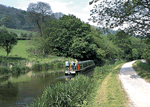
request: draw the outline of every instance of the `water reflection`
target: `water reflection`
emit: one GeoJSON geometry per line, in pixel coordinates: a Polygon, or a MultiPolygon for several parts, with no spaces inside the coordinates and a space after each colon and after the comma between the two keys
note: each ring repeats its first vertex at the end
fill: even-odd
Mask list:
{"type": "MultiPolygon", "coordinates": [[[[75,77],[75,75],[65,75],[64,72],[59,72],[61,73],[55,73],[49,74],[47,73],[39,74],[32,76],[31,77],[31,81],[27,82],[15,83],[8,82],[8,84],[1,86],[0,87],[0,107],[25,107],[34,101],[37,97],[37,96],[41,96],[46,86],[54,84],[57,82],[66,82],[64,81],[69,80],[75,77]]],[[[88,75],[89,71],[83,73],[88,75]]]]}

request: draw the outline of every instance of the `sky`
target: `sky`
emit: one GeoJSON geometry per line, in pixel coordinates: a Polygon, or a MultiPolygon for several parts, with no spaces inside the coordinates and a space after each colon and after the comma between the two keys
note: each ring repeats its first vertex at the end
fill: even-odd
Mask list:
{"type": "MultiPolygon", "coordinates": [[[[67,14],[72,14],[81,19],[81,21],[87,22],[92,25],[96,25],[95,26],[98,24],[94,23],[90,22],[92,21],[88,21],[88,18],[90,18],[90,10],[91,10],[93,6],[89,6],[89,1],[91,0],[42,0],[40,1],[45,2],[49,4],[50,5],[53,12],[53,13],[58,12],[62,12],[64,14],[69,15],[67,14]]],[[[41,0],[0,0],[0,4],[1,4],[12,7],[24,10],[26,11],[28,7],[29,4],[32,3],[36,3],[41,0]]]]}

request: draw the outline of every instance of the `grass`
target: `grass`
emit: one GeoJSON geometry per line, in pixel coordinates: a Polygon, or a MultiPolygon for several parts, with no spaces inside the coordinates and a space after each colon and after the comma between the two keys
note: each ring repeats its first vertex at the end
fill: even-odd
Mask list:
{"type": "Polygon", "coordinates": [[[96,85],[95,90],[91,95],[90,101],[91,100],[89,104],[85,106],[85,105],[82,107],[129,107],[128,104],[129,101],[125,92],[119,79],[118,78],[118,74],[122,65],[124,65],[122,64],[124,63],[120,64],[116,66],[115,66],[111,69],[112,68],[107,68],[109,69],[109,73],[108,74],[104,80],[100,79],[97,80],[97,87],[96,85]]]}
{"type": "Polygon", "coordinates": [[[63,57],[59,57],[50,55],[45,57],[40,56],[42,57],[40,57],[35,55],[32,55],[26,51],[28,49],[33,46],[29,43],[32,41],[28,40],[18,40],[18,44],[17,45],[13,47],[12,51],[9,55],[8,58],[8,60],[6,60],[6,54],[7,54],[5,50],[1,48],[0,51],[0,61],[13,62],[24,61],[26,60],[31,62],[35,61],[36,63],[37,61],[41,63],[47,62],[59,59],[60,60],[65,60],[65,58],[63,57]]]}
{"type": "MultiPolygon", "coordinates": [[[[36,32],[24,30],[15,29],[7,28],[8,32],[13,32],[17,34],[19,37],[21,34],[22,33],[27,33],[28,34],[33,33],[35,36],[36,32]]],[[[1,27],[0,25],[0,29],[3,29],[2,25],[1,27]]]]}
{"type": "Polygon", "coordinates": [[[133,66],[132,64],[133,68],[137,73],[137,74],[148,82],[150,82],[150,65],[148,63],[144,63],[138,60],[138,62],[137,60],[134,64],[133,62],[133,66]]]}
{"type": "MultiPolygon", "coordinates": [[[[30,54],[25,51],[31,47],[32,46],[28,43],[30,43],[30,40],[18,40],[18,41],[17,45],[14,46],[11,53],[9,54],[8,59],[8,60],[13,61],[14,59],[12,58],[15,58],[16,60],[16,58],[20,60],[24,60],[27,59],[30,54]]],[[[0,56],[3,60],[7,59],[4,57],[7,55],[6,51],[2,48],[0,51],[0,56]]]]}

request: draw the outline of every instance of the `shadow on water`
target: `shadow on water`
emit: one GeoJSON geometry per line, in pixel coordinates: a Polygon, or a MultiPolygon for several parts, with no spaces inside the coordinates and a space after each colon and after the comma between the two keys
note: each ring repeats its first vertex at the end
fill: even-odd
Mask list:
{"type": "MultiPolygon", "coordinates": [[[[64,72],[60,72],[58,73],[53,73],[49,74],[45,73],[41,74],[38,74],[34,76],[31,76],[31,81],[27,82],[15,83],[7,82],[9,83],[1,86],[0,87],[0,107],[25,107],[34,101],[37,97],[37,96],[41,96],[46,86],[48,86],[54,84],[58,82],[65,82],[66,80],[70,80],[70,79],[75,77],[75,75],[65,75],[64,72]]],[[[83,73],[83,74],[87,75],[91,75],[93,71],[93,69],[90,73],[90,70],[83,73]]]]}

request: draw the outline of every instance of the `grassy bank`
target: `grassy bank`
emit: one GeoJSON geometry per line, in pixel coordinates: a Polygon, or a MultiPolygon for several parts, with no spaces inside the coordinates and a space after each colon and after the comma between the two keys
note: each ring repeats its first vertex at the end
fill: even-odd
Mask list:
{"type": "Polygon", "coordinates": [[[118,62],[114,63],[116,64],[109,66],[110,65],[106,65],[102,67],[97,67],[94,69],[94,73],[92,78],[89,77],[84,75],[77,75],[73,80],[63,83],[57,83],[53,86],[47,86],[45,90],[43,92],[42,96],[35,100],[30,106],[31,107],[42,107],[40,106],[46,107],[50,107],[48,106],[55,107],[77,107],[75,106],[90,107],[102,106],[107,107],[122,107],[127,105],[128,100],[119,80],[118,79],[118,75],[120,68],[124,62],[122,61],[118,62]]]}
{"type": "Polygon", "coordinates": [[[16,64],[20,66],[20,65],[23,66],[28,65],[32,65],[36,63],[47,63],[52,61],[57,60],[63,61],[67,59],[72,59],[70,58],[61,57],[49,55],[45,56],[39,56],[33,55],[27,52],[26,50],[30,48],[31,46],[32,48],[32,46],[30,42],[32,41],[28,40],[18,40],[18,44],[15,46],[14,47],[8,57],[8,61],[6,58],[6,56],[7,54],[5,50],[1,48],[0,51],[0,66],[6,66],[10,64],[11,63],[12,63],[16,65],[16,64]]]}
{"type": "MultiPolygon", "coordinates": [[[[17,34],[19,36],[22,34],[20,33],[25,33],[30,34],[31,33],[36,34],[36,32],[24,30],[15,29],[7,28],[8,32],[13,32],[17,34]]],[[[0,29],[3,29],[3,26],[0,26],[0,29]]]]}
{"type": "Polygon", "coordinates": [[[148,82],[150,82],[150,65],[148,63],[144,63],[138,60],[138,62],[137,60],[134,64],[133,62],[133,66],[132,64],[133,68],[137,73],[137,74],[148,82]]]}
{"type": "Polygon", "coordinates": [[[87,101],[89,101],[87,105],[85,106],[84,104],[84,107],[128,107],[128,97],[127,99],[126,94],[123,89],[120,81],[118,78],[118,74],[122,65],[124,64],[122,63],[120,64],[118,66],[118,64],[112,67],[113,68],[108,70],[110,70],[108,74],[104,80],[100,79],[98,79],[97,84],[96,88],[95,86],[95,90],[90,96],[90,100],[87,101]]]}

